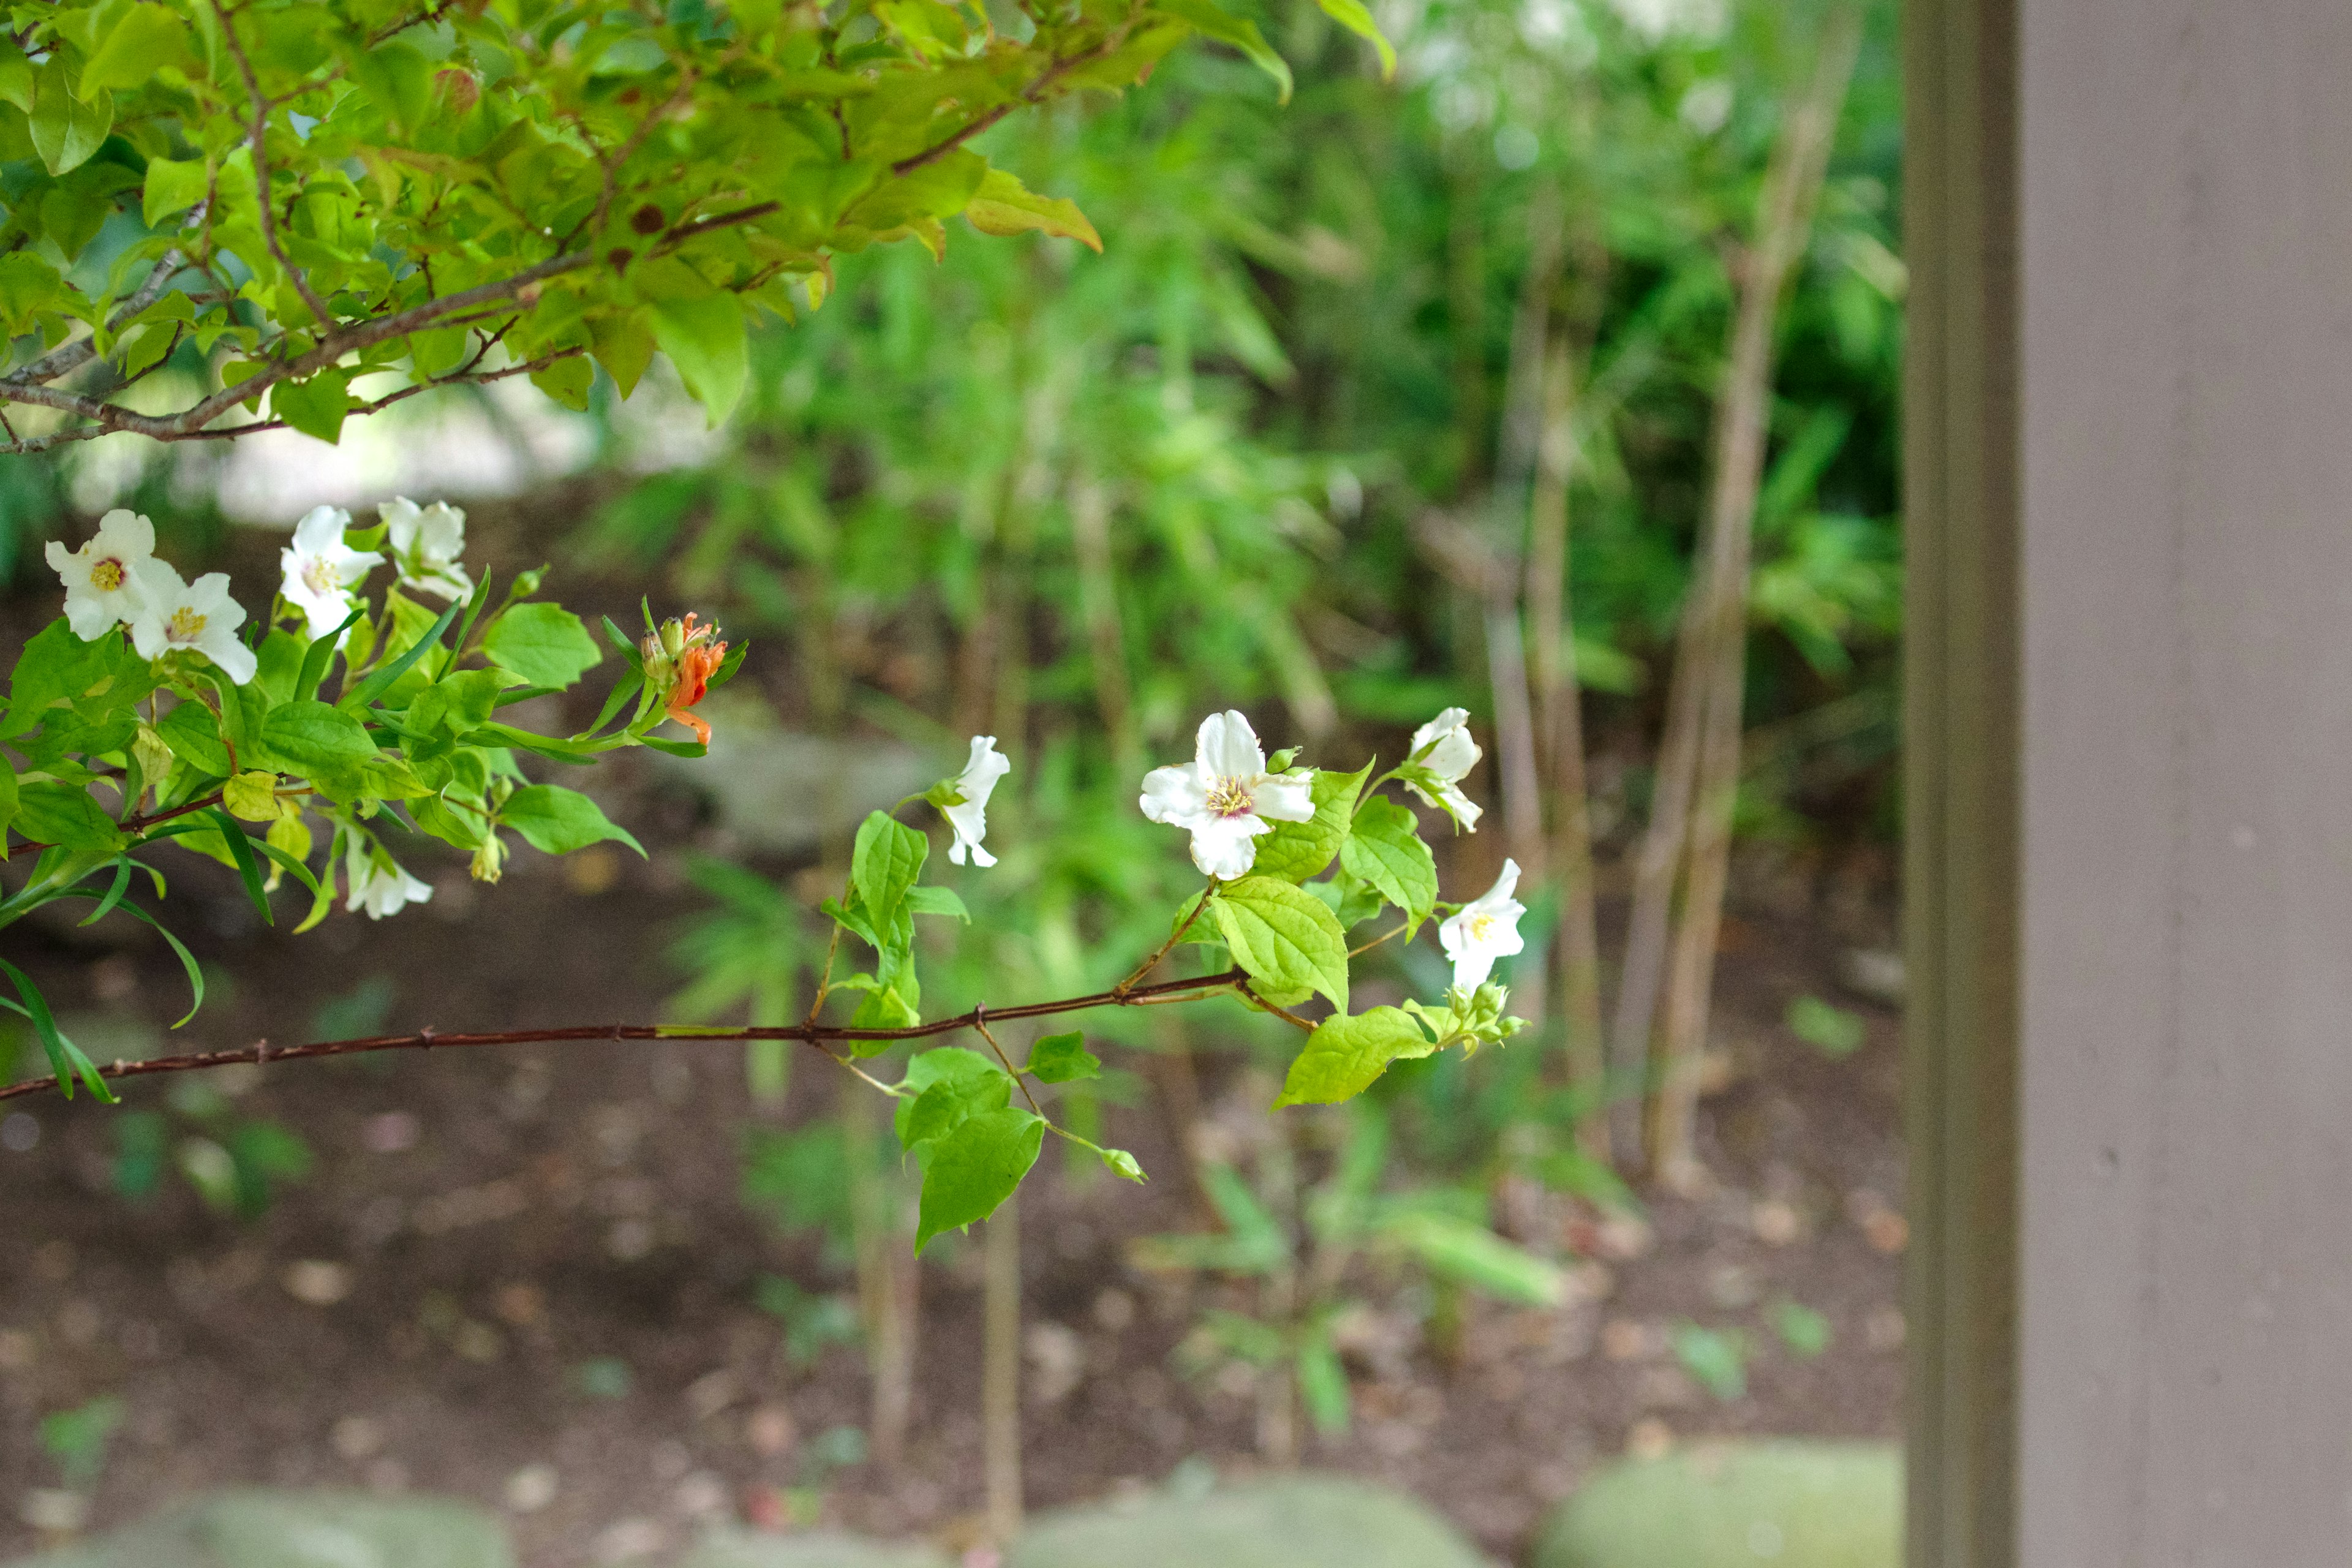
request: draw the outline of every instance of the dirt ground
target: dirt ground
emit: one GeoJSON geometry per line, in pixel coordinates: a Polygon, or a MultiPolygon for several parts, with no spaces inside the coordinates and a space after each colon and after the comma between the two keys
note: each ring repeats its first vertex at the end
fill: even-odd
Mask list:
{"type": "MultiPolygon", "coordinates": [[[[863,1359],[845,1346],[793,1373],[756,1287],[772,1271],[821,1292],[846,1287],[807,1247],[784,1245],[738,1201],[740,1047],[584,1047],[289,1065],[233,1079],[236,1111],[301,1130],[318,1163],[255,1223],[214,1215],[179,1182],[136,1205],[115,1194],[112,1113],[81,1103],[17,1101],[0,1174],[10,1239],[0,1279],[0,1473],[14,1492],[58,1482],[37,1419],[116,1393],[129,1411],[94,1496],[94,1522],[127,1521],[189,1489],[247,1482],[430,1489],[509,1506],[527,1563],[572,1564],[684,1536],[701,1517],[778,1515],[771,1489],[818,1483],[826,1518],[880,1531],[947,1531],[979,1508],[979,1248],[927,1268],[916,1441],[895,1477],[862,1464],[822,1474],[828,1430],[866,1421],[863,1359]]],[[[1707,1154],[1720,1186],[1696,1200],[1646,1194],[1646,1225],[1571,1222],[1580,1299],[1559,1312],[1475,1308],[1447,1360],[1417,1346],[1358,1369],[1358,1421],[1344,1440],[1309,1439],[1307,1461],[1373,1476],[1430,1500],[1497,1554],[1521,1552],[1542,1508],[1612,1453],[1704,1433],[1896,1434],[1900,1382],[1897,1055],[1891,1015],[1872,1014],[1868,1045],[1833,1062],[1777,1026],[1788,997],[1830,991],[1824,959],[1801,931],[1747,921],[1727,963],[1734,1079],[1706,1102],[1707,1154]],[[1668,1336],[1679,1322],[1748,1326],[1759,1343],[1744,1398],[1713,1398],[1675,1361],[1668,1336]],[[1829,1348],[1804,1358],[1753,1326],[1782,1299],[1826,1316],[1829,1348]]],[[[1183,1183],[1067,1184],[1055,1169],[1026,1205],[1025,1293],[1032,1352],[1024,1436],[1031,1506],[1051,1506],[1160,1479],[1190,1459],[1237,1469],[1258,1464],[1254,1403],[1229,1380],[1188,1381],[1171,1357],[1191,1321],[1185,1292],[1128,1267],[1125,1240],[1191,1222],[1183,1183]]],[[[614,862],[615,882],[584,897],[552,866],[478,894],[453,875],[432,904],[384,927],[367,962],[416,986],[392,998],[388,1026],[501,1026],[656,1016],[667,981],[646,933],[685,906],[661,872],[614,862]],[[485,932],[541,959],[520,972],[482,961],[485,932]]],[[[205,944],[233,982],[189,1030],[188,1047],[252,1038],[354,994],[355,919],[340,915],[303,942],[247,929],[224,887],[205,944]]],[[[163,1020],[177,1005],[176,965],[45,933],[38,977],[75,1012],[163,1020]]],[[[1164,1173],[1177,1163],[1158,1110],[1111,1109],[1109,1136],[1164,1173]]],[[[0,1553],[37,1543],[10,1497],[0,1553]]],[[[824,1092],[804,1069],[795,1095],[824,1092]]]]}
{"type": "MultiPolygon", "coordinates": [[[[119,1394],[127,1410],[90,1496],[93,1529],[126,1522],[194,1489],[248,1483],[452,1493],[505,1511],[526,1563],[553,1567],[667,1551],[717,1517],[769,1524],[811,1513],[854,1528],[969,1540],[980,1504],[980,1247],[926,1259],[914,1441],[894,1473],[854,1458],[840,1431],[866,1424],[867,1381],[859,1350],[840,1344],[797,1368],[783,1355],[784,1325],[758,1303],[763,1276],[844,1293],[848,1276],[809,1243],[783,1241],[738,1197],[746,1109],[740,1046],[668,1044],[396,1055],[215,1074],[234,1115],[299,1129],[316,1163],[254,1221],[214,1215],[174,1176],[139,1204],[117,1193],[119,1112],[40,1097],[0,1105],[0,1558],[39,1544],[22,1500],[62,1479],[37,1435],[41,1417],[119,1394]]],[[[1502,1558],[1521,1558],[1543,1510],[1607,1458],[1714,1433],[1897,1436],[1901,1389],[1899,1051],[1895,1014],[1837,989],[1845,944],[1885,942],[1867,894],[1839,913],[1824,882],[1753,874],[1727,932],[1717,1034],[1723,1068],[1702,1120],[1711,1192],[1645,1194],[1639,1222],[1545,1201],[1519,1222],[1579,1256],[1573,1300],[1553,1312],[1473,1305],[1442,1356],[1412,1331],[1411,1288],[1370,1278],[1350,1356],[1357,1418],[1346,1437],[1307,1439],[1303,1459],[1413,1491],[1502,1558]],[[1673,1348],[1679,1324],[1740,1329],[1753,1346],[1745,1394],[1726,1399],[1701,1387],[1673,1348]],[[1792,998],[1831,996],[1866,1020],[1866,1044],[1833,1059],[1783,1026],[1792,998]],[[1803,1355],[1769,1327],[1791,1301],[1826,1319],[1827,1347],[1803,1355]]],[[[197,867],[173,890],[215,992],[196,1023],[164,1039],[184,995],[176,963],[137,931],[33,922],[10,942],[97,1057],[432,1025],[447,1030],[656,1019],[679,979],[660,954],[677,919],[696,907],[679,867],[698,829],[691,802],[645,790],[630,809],[655,858],[594,855],[559,865],[524,850],[495,890],[473,888],[454,854],[432,868],[434,901],[372,931],[341,910],[304,939],[259,927],[227,878],[197,867]]],[[[1205,1463],[1229,1472],[1262,1465],[1253,1396],[1231,1377],[1191,1377],[1175,1353],[1202,1300],[1129,1263],[1129,1240],[1195,1223],[1185,1182],[1072,1184],[1051,1158],[1024,1200],[1025,1472],[1033,1509],[1097,1497],[1205,1463]]],[[[1172,1178],[1181,1166],[1160,1109],[1109,1107],[1105,1139],[1172,1178]]],[[[819,1063],[801,1067],[782,1121],[806,1117],[833,1089],[819,1063]]],[[[1202,1089],[1212,1109],[1261,1090],[1212,1055],[1202,1089]]],[[[133,1106],[165,1106],[167,1079],[144,1080],[133,1106]]]]}

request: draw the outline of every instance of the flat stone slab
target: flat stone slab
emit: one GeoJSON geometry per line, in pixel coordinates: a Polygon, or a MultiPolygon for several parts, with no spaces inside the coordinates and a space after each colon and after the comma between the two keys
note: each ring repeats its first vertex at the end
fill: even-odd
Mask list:
{"type": "Polygon", "coordinates": [[[887,1542],[827,1531],[779,1534],[727,1530],[710,1533],[678,1564],[677,1568],[952,1568],[950,1558],[940,1550],[920,1542],[887,1542]]]}
{"type": "Polygon", "coordinates": [[[1491,1568],[1487,1561],[1444,1520],[1407,1495],[1344,1477],[1302,1474],[1233,1483],[1193,1498],[1163,1493],[1044,1514],[1007,1550],[1003,1568],[1491,1568]]]}
{"type": "Polygon", "coordinates": [[[1623,1462],[1606,1468],[1555,1510],[1544,1527],[1533,1560],[1534,1568],[1903,1568],[1904,1484],[1900,1449],[1885,1443],[1772,1440],[1698,1445],[1660,1459],[1623,1462]]]}
{"type": "Polygon", "coordinates": [[[184,1503],[119,1531],[16,1563],[12,1568],[514,1568],[514,1556],[498,1520],[476,1507],[442,1499],[384,1499],[362,1493],[253,1490],[216,1494],[184,1503]]]}

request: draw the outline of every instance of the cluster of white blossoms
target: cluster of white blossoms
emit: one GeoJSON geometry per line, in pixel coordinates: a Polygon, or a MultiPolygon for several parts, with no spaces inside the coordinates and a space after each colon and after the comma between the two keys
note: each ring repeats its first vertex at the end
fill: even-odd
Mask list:
{"type": "MultiPolygon", "coordinates": [[[[45,555],[66,588],[65,615],[74,634],[93,642],[119,625],[126,626],[137,653],[152,659],[177,651],[202,655],[236,684],[245,685],[257,674],[257,654],[237,636],[247,613],[229,594],[226,574],[205,574],[191,584],[154,553],[154,530],[149,518],[121,508],[105,514],[95,535],[76,551],[51,541],[45,555]]],[[[345,540],[352,519],[342,509],[320,505],[303,517],[281,554],[281,598],[301,616],[313,640],[341,634],[359,606],[356,591],[386,554],[351,548],[345,540]]],[[[424,507],[398,497],[378,509],[385,543],[401,584],[453,602],[473,592],[474,584],[460,560],[465,542],[463,511],[441,502],[424,507]]],[[[374,837],[349,823],[341,826],[349,909],[382,920],[411,903],[427,902],[434,889],[396,864],[374,837]]]]}
{"type": "Polygon", "coordinates": [[[66,586],[65,612],[71,630],[85,641],[95,641],[119,624],[126,626],[140,656],[152,659],[176,650],[202,654],[239,686],[255,675],[257,657],[236,635],[247,614],[229,595],[226,574],[206,574],[189,584],[170,563],[153,555],[154,533],[150,519],[122,509],[106,513],[95,536],[74,552],[54,540],[47,545],[46,558],[66,586]]]}
{"type": "MultiPolygon", "coordinates": [[[[253,679],[257,656],[236,635],[247,614],[230,595],[226,574],[205,574],[191,584],[154,553],[154,528],[147,517],[119,508],[105,514],[95,535],[76,551],[52,541],[45,557],[65,584],[68,624],[84,641],[94,641],[118,624],[127,627],[138,653],[151,659],[176,650],[201,654],[240,686],[253,679]]],[[[341,509],[320,505],[300,520],[291,544],[281,551],[281,595],[303,616],[313,639],[335,634],[356,608],[355,590],[384,554],[349,548],[343,538],[352,518],[341,509]]],[[[472,591],[472,582],[458,559],[464,545],[464,513],[441,502],[424,508],[400,497],[378,509],[401,584],[452,601],[472,591]]]]}
{"type": "MultiPolygon", "coordinates": [[[[291,543],[281,551],[282,595],[303,614],[313,639],[337,634],[356,607],[355,591],[373,569],[386,561],[384,553],[352,549],[344,541],[352,520],[344,510],[321,504],[298,522],[291,543]]],[[[473,583],[459,560],[465,544],[463,511],[440,501],[423,509],[405,498],[396,498],[378,509],[399,584],[454,601],[472,592],[473,583]]]]}
{"type": "MultiPolygon", "coordinates": [[[[1313,769],[1268,772],[1268,758],[1244,714],[1229,710],[1203,720],[1197,733],[1193,762],[1154,769],[1144,778],[1139,807],[1148,819],[1190,831],[1192,860],[1203,873],[1221,881],[1247,876],[1255,862],[1257,838],[1279,822],[1303,823],[1314,817],[1313,769]]],[[[1481,810],[1458,786],[1484,755],[1468,731],[1468,712],[1459,707],[1447,709],[1414,732],[1407,760],[1392,775],[1431,805],[1445,812],[1463,830],[1475,832],[1481,810]]],[[[1525,908],[1513,898],[1520,868],[1507,858],[1495,887],[1440,924],[1440,942],[1454,965],[1455,987],[1467,994],[1486,983],[1496,960],[1524,951],[1517,926],[1525,908]]]]}

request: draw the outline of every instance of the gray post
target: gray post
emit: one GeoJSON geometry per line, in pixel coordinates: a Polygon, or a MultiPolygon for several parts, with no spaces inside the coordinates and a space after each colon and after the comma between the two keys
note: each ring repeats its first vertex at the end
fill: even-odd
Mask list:
{"type": "Polygon", "coordinates": [[[2344,0],[1915,0],[1910,8],[1909,809],[1913,1184],[1911,1552],[1915,1568],[2290,1568],[2352,1560],[2352,5],[2344,0]]]}

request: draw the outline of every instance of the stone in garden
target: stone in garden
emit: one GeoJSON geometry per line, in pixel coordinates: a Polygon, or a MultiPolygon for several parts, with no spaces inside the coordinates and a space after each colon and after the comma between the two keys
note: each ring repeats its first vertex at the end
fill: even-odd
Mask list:
{"type": "Polygon", "coordinates": [[[678,1564],[678,1568],[950,1568],[950,1558],[936,1548],[919,1542],[883,1542],[828,1531],[781,1534],[727,1530],[711,1532],[678,1564]]]}
{"type": "Polygon", "coordinates": [[[1904,1482],[1899,1449],[1878,1442],[1774,1441],[1694,1445],[1666,1458],[1627,1461],[1607,1468],[1554,1510],[1540,1534],[1533,1568],[1902,1568],[1904,1482]]]}
{"type": "Polygon", "coordinates": [[[1234,1483],[1193,1497],[1161,1493],[1040,1515],[1006,1552],[1003,1568],[1487,1568],[1487,1560],[1436,1513],[1402,1493],[1339,1476],[1304,1474],[1234,1483]]]}
{"type": "Polygon", "coordinates": [[[253,1490],[218,1494],[181,1505],[119,1532],[14,1564],[10,1568],[513,1568],[514,1556],[498,1522],[471,1505],[444,1500],[383,1500],[353,1493],[253,1490]]]}
{"type": "Polygon", "coordinates": [[[709,795],[720,823],[750,847],[786,854],[814,848],[829,836],[848,832],[869,811],[926,788],[956,765],[947,754],[929,755],[897,742],[827,737],[782,729],[765,702],[742,692],[714,694],[702,706],[715,728],[708,757],[698,762],[658,756],[648,759],[649,765],[678,784],[709,795]]]}

